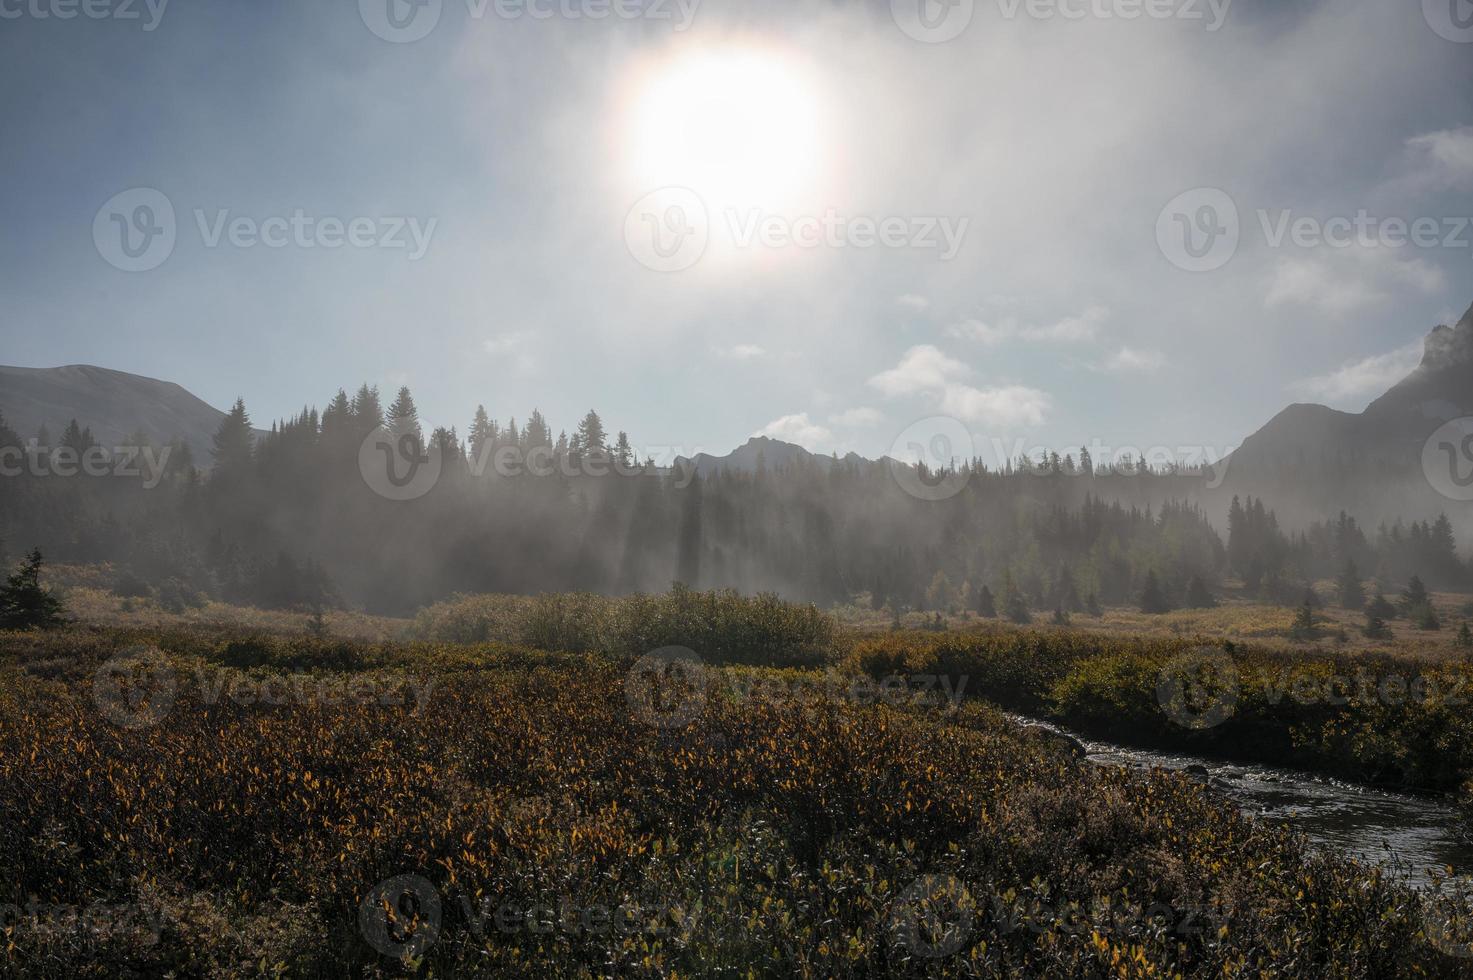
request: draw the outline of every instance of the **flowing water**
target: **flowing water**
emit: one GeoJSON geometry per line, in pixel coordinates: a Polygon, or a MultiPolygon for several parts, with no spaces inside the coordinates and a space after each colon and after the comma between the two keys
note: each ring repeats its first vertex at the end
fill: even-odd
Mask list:
{"type": "Polygon", "coordinates": [[[1450,865],[1459,876],[1473,875],[1473,845],[1460,837],[1458,812],[1441,800],[1362,786],[1314,774],[1254,765],[1237,764],[1169,752],[1131,748],[1086,738],[1051,723],[1015,716],[1021,722],[1070,736],[1084,745],[1089,761],[1103,765],[1180,770],[1199,765],[1208,771],[1204,778],[1210,787],[1252,815],[1298,828],[1319,846],[1380,865],[1413,885],[1427,885],[1431,871],[1442,873],[1450,865]]]}

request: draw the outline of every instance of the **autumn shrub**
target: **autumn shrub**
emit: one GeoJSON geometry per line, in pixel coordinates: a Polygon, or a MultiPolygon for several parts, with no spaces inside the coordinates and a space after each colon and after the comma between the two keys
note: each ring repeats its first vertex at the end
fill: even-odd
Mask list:
{"type": "Polygon", "coordinates": [[[1428,901],[1373,869],[1312,850],[1300,835],[1259,823],[1176,774],[1089,767],[976,701],[944,713],[914,704],[858,703],[812,684],[783,699],[719,697],[727,671],[711,668],[679,725],[650,714],[632,690],[666,681],[630,668],[629,658],[490,645],[365,644],[351,656],[300,638],[263,643],[196,632],[77,631],[31,644],[21,635],[0,635],[0,832],[0,972],[26,977],[203,976],[929,976],[1326,977],[1455,976],[1469,947],[1438,931],[1428,901]],[[287,673],[323,654],[340,675],[367,689],[405,675],[435,682],[427,704],[341,698],[281,701],[205,697],[190,676],[204,667],[261,676],[287,673]],[[157,651],[156,674],[118,701],[99,700],[99,678],[139,644],[157,651]],[[65,912],[92,909],[87,929],[65,912]]]}

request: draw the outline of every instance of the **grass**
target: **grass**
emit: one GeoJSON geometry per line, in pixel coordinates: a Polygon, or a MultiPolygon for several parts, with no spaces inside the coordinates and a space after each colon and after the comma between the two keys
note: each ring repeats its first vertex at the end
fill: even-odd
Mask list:
{"type": "MultiPolygon", "coordinates": [[[[1473,620],[1465,610],[1473,596],[1453,593],[1434,593],[1431,600],[1442,623],[1441,631],[1422,631],[1404,617],[1388,621],[1391,638],[1373,640],[1364,636],[1365,615],[1327,605],[1314,611],[1320,626],[1317,636],[1306,642],[1289,635],[1297,609],[1228,594],[1214,607],[1206,609],[1182,609],[1159,615],[1145,614],[1133,607],[1106,607],[1098,618],[1083,612],[1072,613],[1069,626],[1053,626],[1050,612],[1034,611],[1034,628],[1043,631],[1083,631],[1109,638],[1158,638],[1193,637],[1215,642],[1227,641],[1250,642],[1259,647],[1296,652],[1309,648],[1339,652],[1388,654],[1417,658],[1457,659],[1473,658],[1473,651],[1462,651],[1453,646],[1460,623],[1473,620]]],[[[842,623],[852,628],[874,631],[888,628],[894,619],[890,613],[870,610],[862,605],[849,605],[835,611],[842,623]]],[[[955,611],[942,617],[949,629],[967,629],[1005,623],[955,611]]],[[[910,612],[901,619],[904,628],[925,629],[933,620],[934,612],[910,612]]],[[[1329,595],[1331,583],[1320,583],[1319,593],[1329,595]]]]}
{"type": "MultiPolygon", "coordinates": [[[[729,655],[756,660],[758,649],[712,654],[697,674],[652,670],[649,662],[606,653],[546,652],[502,643],[380,642],[192,626],[72,629],[48,635],[0,634],[0,901],[8,910],[0,970],[23,976],[801,976],[1457,976],[1471,950],[1443,925],[1446,910],[1370,868],[1312,851],[1298,835],[1256,823],[1188,779],[1087,766],[976,702],[934,704],[903,685],[893,698],[860,698],[814,669],[715,666],[729,655]]],[[[1001,676],[1026,676],[1027,666],[998,658],[1001,676]]],[[[915,655],[921,639],[893,637],[915,655]]]]}

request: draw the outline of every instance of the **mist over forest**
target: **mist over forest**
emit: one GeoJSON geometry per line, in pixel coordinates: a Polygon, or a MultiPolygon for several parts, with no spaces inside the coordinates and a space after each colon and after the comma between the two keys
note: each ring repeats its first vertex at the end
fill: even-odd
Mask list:
{"type": "MultiPolygon", "coordinates": [[[[690,588],[766,592],[824,607],[855,602],[898,612],[1001,609],[1021,621],[1036,613],[1136,604],[1150,585],[1164,608],[1211,605],[1227,577],[1243,580],[1249,595],[1296,606],[1311,583],[1355,569],[1387,592],[1418,575],[1436,588],[1465,589],[1471,574],[1448,516],[1366,525],[1347,512],[1290,525],[1275,515],[1273,499],[1233,496],[1226,514],[1212,520],[1223,480],[1212,467],[1153,468],[1128,458],[1097,467],[1086,449],[990,468],[977,459],[943,465],[821,456],[768,440],[756,441],[755,465],[747,469],[639,459],[628,436],[591,411],[571,430],[555,429],[538,411],[500,423],[478,407],[463,439],[454,428],[424,432],[411,391],[402,387],[386,406],[377,388],[365,384],[257,434],[243,400],[222,418],[207,461],[179,442],[140,455],[141,475],[62,479],[43,474],[9,480],[0,503],[0,535],[18,547],[38,546],[56,561],[111,563],[117,582],[136,590],[159,589],[175,606],[214,599],[271,608],[349,607],[398,616],[457,593],[661,592],[676,582],[690,588]],[[412,457],[423,457],[425,474],[404,469],[412,457]],[[397,468],[405,478],[402,494],[389,482],[397,468]]],[[[0,424],[0,448],[112,454],[73,420],[50,447],[0,424]]]]}

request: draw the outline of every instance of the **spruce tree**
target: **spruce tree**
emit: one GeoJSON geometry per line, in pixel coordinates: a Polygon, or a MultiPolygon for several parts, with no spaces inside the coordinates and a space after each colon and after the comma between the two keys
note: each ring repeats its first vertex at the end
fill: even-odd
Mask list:
{"type": "Polygon", "coordinates": [[[1462,649],[1473,649],[1473,633],[1468,622],[1464,620],[1454,642],[1455,647],[1462,649]]]}
{"type": "Polygon", "coordinates": [[[591,453],[606,451],[606,433],[602,422],[596,411],[590,410],[580,423],[578,429],[578,433],[585,451],[591,453]]]}
{"type": "Polygon", "coordinates": [[[217,472],[237,472],[249,465],[253,457],[254,445],[254,435],[243,399],[238,398],[230,411],[221,422],[213,438],[212,454],[217,472]]]}
{"type": "Polygon", "coordinates": [[[1407,587],[1401,594],[1401,604],[1403,612],[1410,618],[1414,619],[1418,617],[1423,607],[1430,605],[1430,596],[1425,585],[1419,576],[1413,575],[1407,587]]]}
{"type": "Polygon", "coordinates": [[[1086,603],[1086,611],[1092,616],[1097,619],[1102,618],[1105,613],[1100,603],[1096,592],[1092,590],[1089,594],[1086,603]]]}
{"type": "Polygon", "coordinates": [[[1389,620],[1395,618],[1398,614],[1397,607],[1382,595],[1378,593],[1367,608],[1367,613],[1383,620],[1389,620]]]}
{"type": "Polygon", "coordinates": [[[423,441],[422,430],[416,407],[411,394],[407,386],[401,386],[392,405],[388,409],[385,419],[386,427],[397,436],[411,436],[417,441],[423,441]]]}
{"type": "Polygon", "coordinates": [[[1140,611],[1150,614],[1161,614],[1171,611],[1171,606],[1165,595],[1158,577],[1154,570],[1150,570],[1147,574],[1140,601],[1140,611]]]}
{"type": "Polygon", "coordinates": [[[1212,608],[1217,604],[1200,575],[1193,575],[1189,582],[1185,603],[1188,608],[1197,609],[1212,608]]]}
{"type": "Polygon", "coordinates": [[[1358,611],[1364,608],[1366,603],[1365,591],[1362,585],[1358,568],[1353,560],[1348,560],[1337,582],[1338,601],[1341,607],[1345,609],[1358,611]]]}
{"type": "Polygon", "coordinates": [[[64,624],[62,603],[48,590],[42,587],[39,578],[43,560],[40,549],[33,549],[26,557],[17,571],[8,578],[4,586],[0,586],[0,629],[28,630],[53,628],[64,624]]]}
{"type": "Polygon", "coordinates": [[[1363,630],[1365,636],[1372,639],[1387,639],[1393,636],[1384,618],[1376,613],[1373,608],[1367,608],[1366,613],[1366,625],[1363,630]]]}
{"type": "Polygon", "coordinates": [[[985,584],[977,594],[976,610],[979,616],[990,619],[996,618],[997,612],[994,595],[985,584]]]}
{"type": "Polygon", "coordinates": [[[1316,621],[1314,613],[1314,605],[1307,595],[1297,612],[1289,632],[1290,637],[1297,640],[1304,640],[1312,638],[1316,631],[1316,621]]]}

